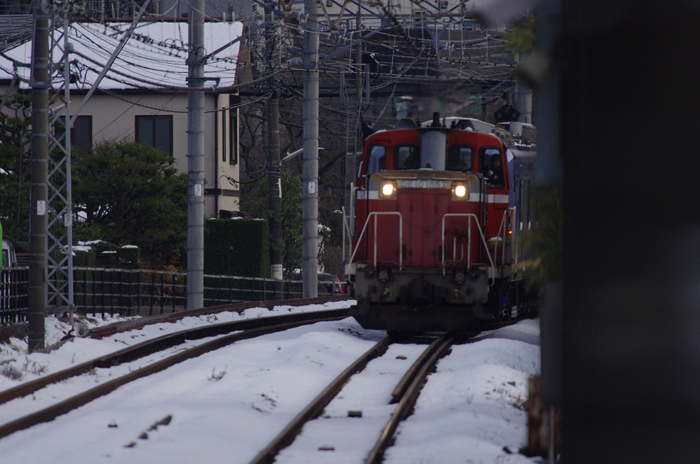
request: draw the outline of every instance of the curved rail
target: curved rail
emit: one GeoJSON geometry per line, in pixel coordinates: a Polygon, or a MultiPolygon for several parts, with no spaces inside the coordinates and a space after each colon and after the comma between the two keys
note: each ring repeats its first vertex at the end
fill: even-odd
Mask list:
{"type": "Polygon", "coordinates": [[[155,352],[183,343],[187,340],[194,340],[219,335],[223,336],[183,351],[105,383],[46,408],[0,426],[0,438],[43,422],[48,422],[56,417],[113,391],[123,385],[138,379],[166,369],[176,364],[228,345],[238,341],[317,322],[342,319],[347,317],[347,309],[300,313],[224,323],[182,331],[153,339],[79,365],[18,386],[0,393],[0,404],[32,393],[48,385],[85,373],[96,367],[108,367],[131,361],[155,352]],[[243,331],[231,334],[234,331],[243,331]]]}
{"type": "Polygon", "coordinates": [[[136,329],[152,324],[168,322],[174,322],[185,317],[194,317],[224,312],[236,312],[240,313],[251,308],[266,308],[271,310],[276,306],[284,305],[289,306],[299,306],[313,304],[321,304],[329,302],[346,300],[351,299],[347,296],[343,295],[311,298],[284,300],[254,301],[228,304],[174,312],[169,314],[145,317],[130,321],[120,322],[96,328],[91,330],[88,335],[92,338],[98,339],[118,333],[136,329]]]}

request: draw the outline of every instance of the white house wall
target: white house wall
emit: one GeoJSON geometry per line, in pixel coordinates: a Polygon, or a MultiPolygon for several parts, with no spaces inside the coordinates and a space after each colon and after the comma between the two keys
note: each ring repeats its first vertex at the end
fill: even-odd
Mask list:
{"type": "MultiPolygon", "coordinates": [[[[140,95],[93,95],[79,115],[92,117],[93,145],[105,141],[135,141],[136,116],[159,115],[172,115],[172,148],[178,172],[188,173],[188,137],[187,94],[144,94],[140,95]]],[[[206,217],[218,217],[219,209],[237,213],[239,193],[223,176],[238,179],[238,166],[219,162],[222,153],[221,118],[222,113],[217,110],[217,101],[225,96],[205,94],[204,131],[205,213],[206,217]]],[[[77,109],[82,101],[83,95],[71,95],[71,107],[77,109]]],[[[230,146],[225,149],[230,153],[230,146]]]]}
{"type": "Polygon", "coordinates": [[[217,96],[216,133],[217,147],[215,161],[216,178],[218,182],[218,191],[216,197],[216,210],[221,218],[229,214],[234,214],[240,211],[239,205],[240,195],[239,184],[234,183],[240,179],[239,162],[239,120],[240,115],[238,107],[231,107],[236,104],[238,97],[234,95],[222,94],[217,96]],[[234,136],[231,135],[231,131],[235,131],[234,136]]]}
{"type": "MultiPolygon", "coordinates": [[[[92,116],[92,146],[107,141],[135,141],[136,116],[165,115],[172,115],[172,148],[177,170],[182,173],[188,173],[188,140],[187,93],[183,94],[94,94],[80,113],[80,116],[92,116]]],[[[225,142],[221,127],[225,116],[227,127],[231,127],[230,118],[231,110],[221,111],[222,106],[228,106],[229,96],[205,94],[204,136],[205,206],[205,217],[219,217],[219,212],[223,210],[225,215],[239,212],[238,202],[240,195],[238,186],[229,182],[226,178],[239,179],[239,170],[237,162],[233,165],[229,162],[232,151],[230,133],[228,128],[225,142]],[[226,162],[221,162],[223,149],[227,152],[226,162]]],[[[72,94],[71,99],[72,115],[77,111],[85,96],[72,94]]],[[[8,87],[0,85],[0,95],[4,95],[8,87]]],[[[232,149],[238,162],[237,145],[232,149]]],[[[232,114],[237,115],[239,110],[234,109],[232,114]]]]}

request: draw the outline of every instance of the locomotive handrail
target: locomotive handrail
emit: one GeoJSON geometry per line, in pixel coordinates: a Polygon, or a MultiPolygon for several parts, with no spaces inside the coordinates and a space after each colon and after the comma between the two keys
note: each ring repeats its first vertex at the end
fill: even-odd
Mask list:
{"type": "MultiPolygon", "coordinates": [[[[501,263],[506,263],[506,257],[505,252],[506,248],[507,222],[507,215],[510,210],[509,208],[504,210],[498,232],[497,237],[501,239],[501,263]]],[[[499,246],[496,244],[495,249],[499,246]]]]}
{"type": "MultiPolygon", "coordinates": [[[[350,212],[348,217],[346,214],[345,207],[342,208],[343,216],[343,235],[342,256],[344,260],[346,256],[346,244],[349,245],[349,249],[352,249],[352,235],[355,228],[355,214],[354,210],[355,202],[351,201],[350,204],[350,212]],[[347,232],[347,241],[346,238],[346,230],[347,232]]],[[[355,198],[355,191],[359,189],[355,184],[351,182],[350,185],[350,190],[351,198],[355,198]]]]}
{"type": "Polygon", "coordinates": [[[510,260],[512,261],[514,266],[516,266],[518,262],[518,248],[519,244],[518,239],[518,234],[516,218],[517,218],[516,211],[516,206],[509,207],[511,229],[512,233],[510,235],[511,247],[510,256],[510,260]]]}
{"type": "MultiPolygon", "coordinates": [[[[493,258],[492,258],[483,232],[479,223],[478,218],[475,214],[469,213],[446,213],[442,219],[442,233],[441,240],[443,252],[442,255],[442,264],[443,272],[445,272],[446,259],[445,246],[445,225],[447,217],[465,217],[469,220],[474,219],[482,242],[492,269],[492,275],[495,275],[495,266],[493,258]]],[[[468,223],[467,229],[469,234],[468,239],[468,255],[467,260],[468,264],[471,264],[471,247],[469,246],[471,243],[471,228],[468,223]]],[[[456,252],[453,248],[453,254],[456,252]]]]}
{"type": "Polygon", "coordinates": [[[364,234],[370,221],[371,216],[375,216],[374,221],[374,242],[373,246],[374,250],[374,267],[377,267],[377,220],[376,216],[383,215],[399,215],[399,271],[402,271],[402,261],[403,255],[402,251],[403,235],[403,220],[400,212],[371,212],[368,216],[358,240],[349,262],[352,263],[356,253],[360,246],[364,234]]]}
{"type": "MultiPolygon", "coordinates": [[[[504,212],[503,215],[497,236],[502,240],[501,249],[501,262],[505,264],[506,262],[506,242],[508,238],[508,234],[507,219],[510,214],[510,219],[511,227],[514,227],[516,223],[515,219],[516,217],[516,206],[507,208],[504,212]]],[[[516,239],[517,235],[514,231],[510,238],[511,242],[511,251],[508,257],[511,262],[515,265],[517,265],[517,241],[516,239]]]]}

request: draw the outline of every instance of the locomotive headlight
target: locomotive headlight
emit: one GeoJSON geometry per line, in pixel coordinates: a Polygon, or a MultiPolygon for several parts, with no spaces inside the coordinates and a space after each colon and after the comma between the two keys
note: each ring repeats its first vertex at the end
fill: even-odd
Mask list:
{"type": "Polygon", "coordinates": [[[380,190],[381,192],[381,196],[384,198],[394,198],[396,195],[396,184],[390,181],[386,181],[381,184],[380,190]]]}
{"type": "Polygon", "coordinates": [[[461,183],[457,183],[453,185],[452,191],[453,197],[454,199],[463,200],[467,198],[467,196],[468,190],[466,185],[461,183]]]}

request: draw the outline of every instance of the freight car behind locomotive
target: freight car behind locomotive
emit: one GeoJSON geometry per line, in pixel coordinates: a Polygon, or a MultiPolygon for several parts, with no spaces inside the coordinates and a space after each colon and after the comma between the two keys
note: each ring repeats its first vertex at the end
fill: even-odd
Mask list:
{"type": "Polygon", "coordinates": [[[534,211],[532,193],[535,156],[534,147],[514,144],[514,140],[476,131],[472,120],[449,118],[441,120],[436,113],[432,122],[422,127],[405,120],[398,129],[377,132],[366,138],[354,192],[354,233],[348,275],[357,303],[350,313],[364,328],[412,332],[435,331],[456,331],[475,327],[480,322],[509,317],[524,311],[533,300],[525,284],[523,238],[532,225],[534,211]]]}

